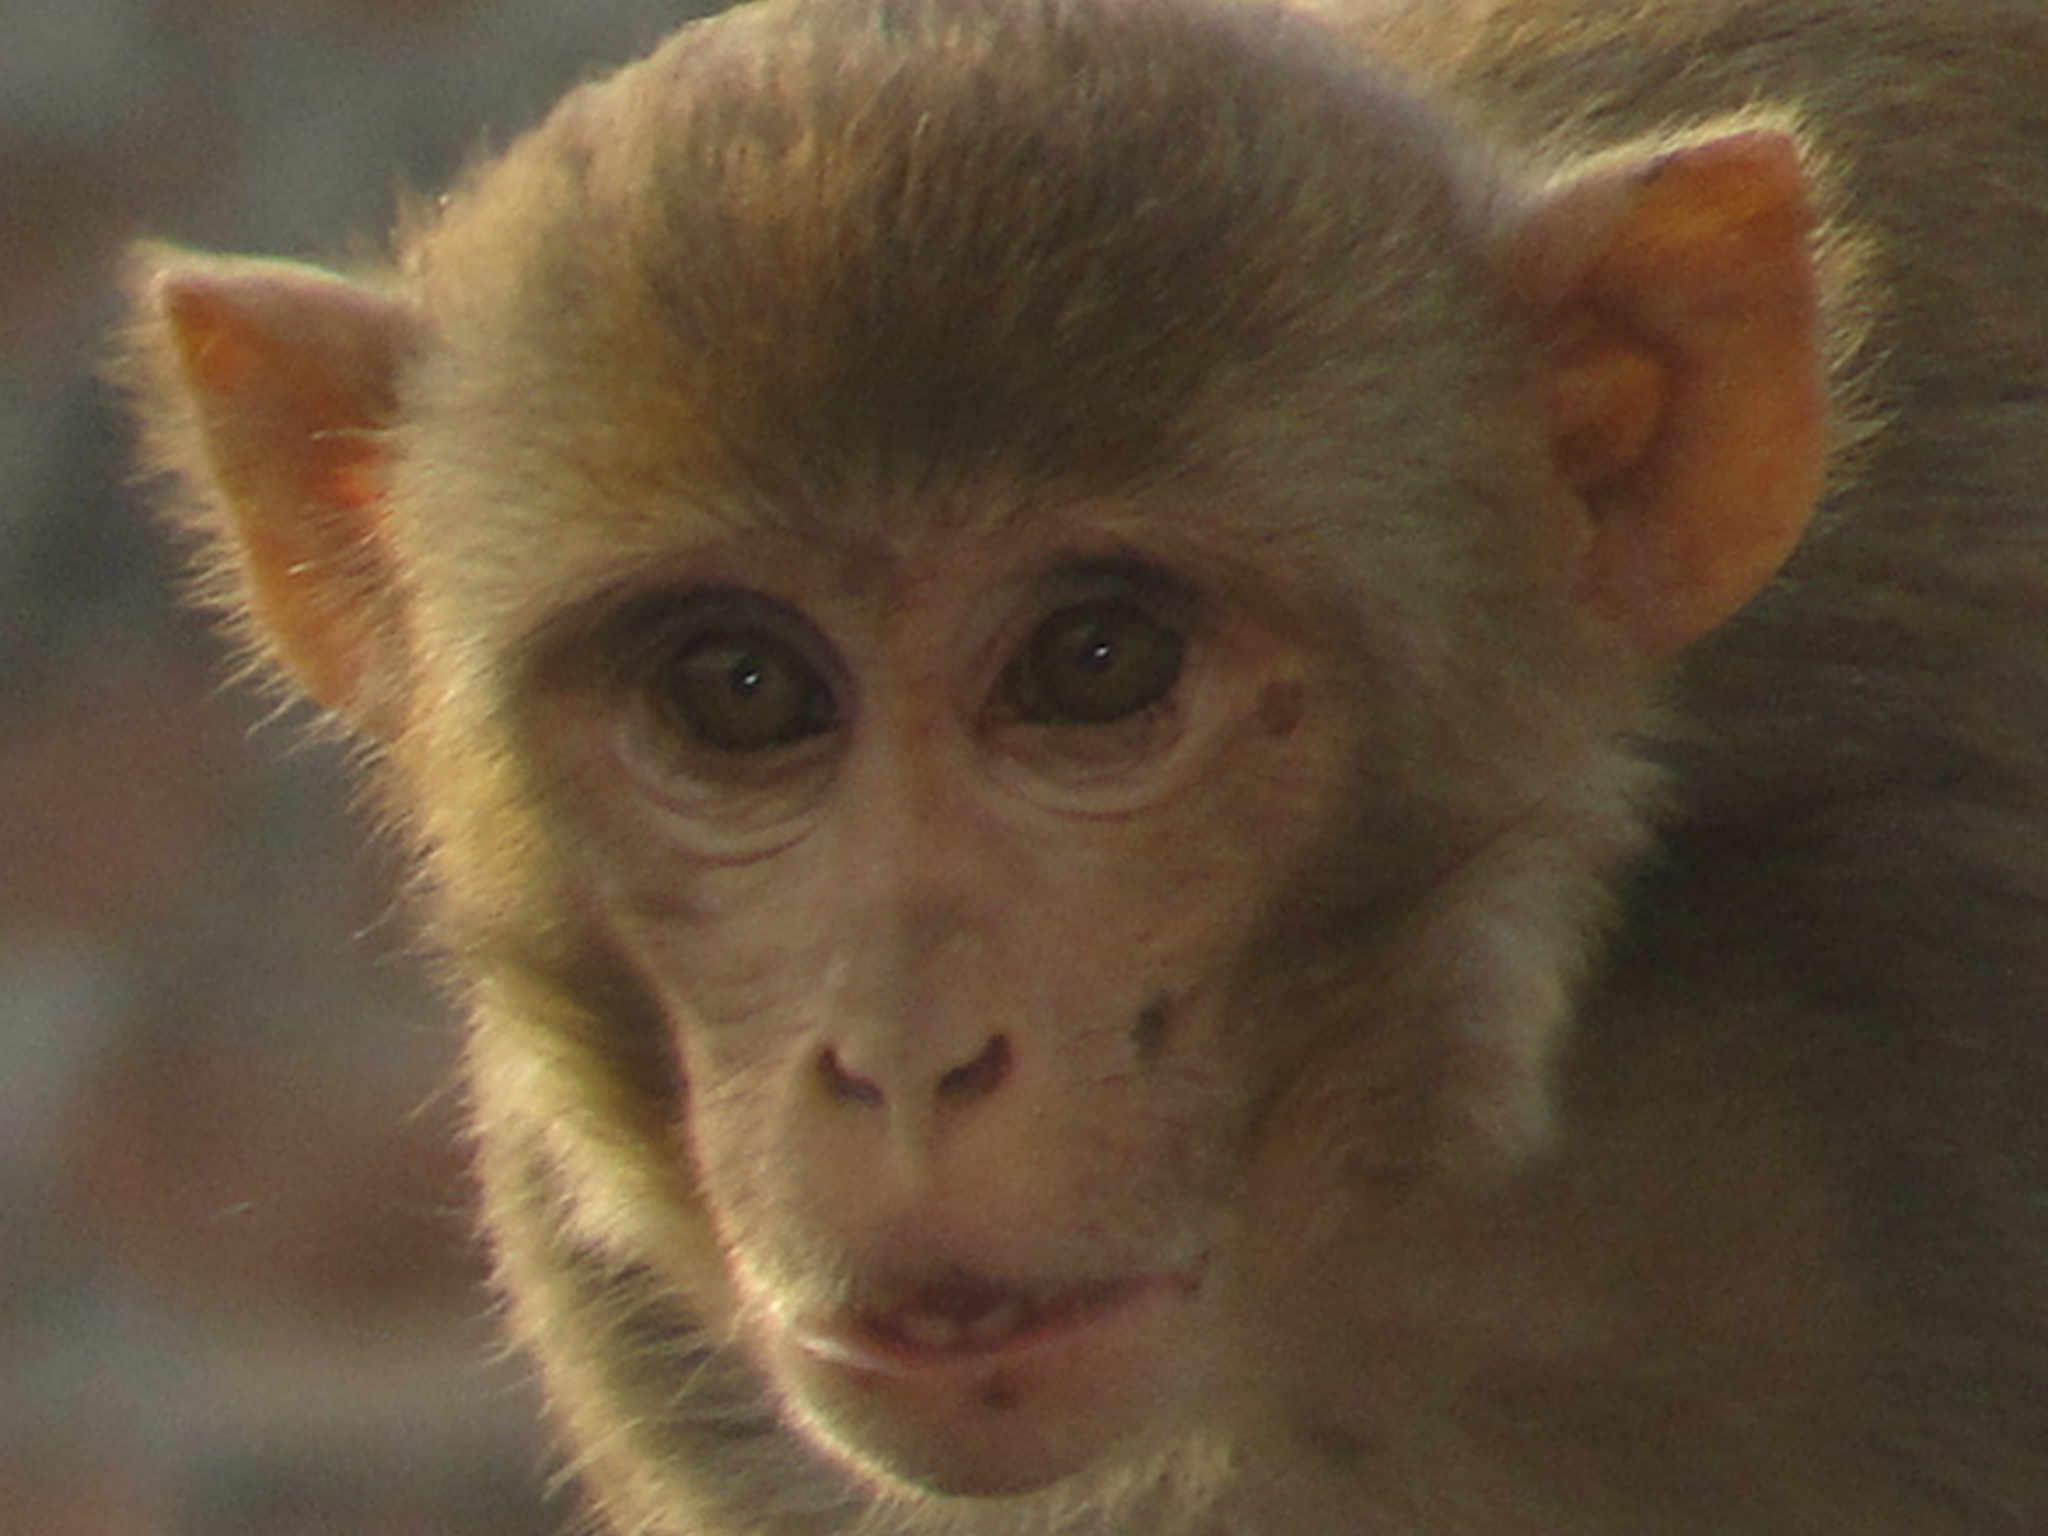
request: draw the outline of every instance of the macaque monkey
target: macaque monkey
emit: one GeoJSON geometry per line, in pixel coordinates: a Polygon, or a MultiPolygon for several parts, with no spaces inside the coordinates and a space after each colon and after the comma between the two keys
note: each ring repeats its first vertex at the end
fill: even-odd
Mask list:
{"type": "Polygon", "coordinates": [[[131,379],[222,600],[277,669],[364,744],[472,1021],[467,1068],[489,1229],[514,1327],[536,1355],[591,1498],[620,1536],[2033,1536],[2048,1534],[2048,4],[2040,0],[1438,0],[1310,14],[1218,0],[771,0],[686,29],[648,60],[587,88],[403,230],[390,271],[361,276],[152,248],[138,255],[131,379]]]}

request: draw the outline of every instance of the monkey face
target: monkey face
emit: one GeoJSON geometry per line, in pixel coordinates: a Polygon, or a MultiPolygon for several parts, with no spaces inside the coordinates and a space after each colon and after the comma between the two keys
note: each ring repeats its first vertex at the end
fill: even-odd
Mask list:
{"type": "Polygon", "coordinates": [[[139,332],[160,453],[185,479],[223,591],[277,666],[371,746],[472,1009],[469,1082],[502,1286],[614,1530],[645,1533],[1661,1530],[1670,1489],[1704,1489],[1691,1530],[1725,1531],[1756,1461],[1711,1450],[1754,1397],[1672,1402],[1755,1352],[1739,1329],[1617,1371],[1607,1345],[1662,1331],[1661,1246],[1622,1229],[1728,1179],[1725,1136],[1699,1138],[1694,1172],[1660,1182],[1657,1134],[1586,1134],[1599,1093],[1555,1094],[1560,1042],[1583,1015],[1633,1052],[1640,998],[1602,991],[1601,954],[1652,826],[1641,745],[1664,669],[1758,592],[1802,535],[1823,481],[1826,417],[1813,220],[1799,138],[1759,118],[1527,174],[1316,27],[1260,5],[989,0],[788,0],[735,9],[563,107],[410,233],[396,268],[372,284],[285,264],[156,255],[139,332]],[[1515,1181],[1546,1150],[1590,1183],[1515,1181]],[[1578,1514],[1626,1485],[1645,1494],[1605,1523],[1578,1514]]]}
{"type": "Polygon", "coordinates": [[[1069,1475],[1148,1425],[1160,1400],[1183,1401],[1229,1308],[1233,1195],[1246,1132],[1244,962],[1265,902],[1313,841],[1340,754],[1321,677],[1266,601],[1188,551],[1140,551],[1052,515],[995,536],[931,533],[857,560],[798,549],[707,547],[602,595],[556,646],[536,741],[551,752],[585,903],[658,999],[684,1084],[675,1149],[718,1231],[744,1342],[795,1414],[860,1464],[948,1492],[1009,1493],[1069,1475]]]}

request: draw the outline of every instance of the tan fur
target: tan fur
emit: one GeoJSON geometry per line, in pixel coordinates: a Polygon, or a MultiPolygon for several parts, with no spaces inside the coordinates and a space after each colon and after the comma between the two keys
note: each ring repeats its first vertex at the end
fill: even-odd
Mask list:
{"type": "Polygon", "coordinates": [[[1319,22],[1205,0],[775,0],[687,30],[643,64],[583,91],[406,233],[392,271],[364,282],[157,251],[140,258],[134,375],[154,442],[260,645],[379,751],[380,781],[418,846],[430,915],[472,1015],[470,1082],[490,1228],[517,1331],[538,1357],[594,1502],[620,1536],[2041,1536],[2048,1531],[2048,650],[2048,3],[1952,0],[1348,0],[1319,22]],[[1186,747],[1160,748],[1157,793],[1052,779],[1032,728],[951,703],[1076,549],[1186,578],[1186,747]],[[669,612],[707,587],[760,589],[842,690],[844,748],[813,777],[778,769],[786,845],[673,789],[645,759],[641,670],[669,612]],[[996,1289],[1161,1269],[1188,1292],[1044,1365],[1004,1355],[959,1399],[805,1359],[789,1315],[930,1311],[963,1271],[996,1289]]]}

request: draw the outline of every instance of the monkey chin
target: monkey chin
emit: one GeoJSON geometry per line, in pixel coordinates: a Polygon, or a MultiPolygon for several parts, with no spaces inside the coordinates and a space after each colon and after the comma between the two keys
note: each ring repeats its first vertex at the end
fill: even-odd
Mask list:
{"type": "Polygon", "coordinates": [[[911,1317],[856,1316],[775,1327],[766,1342],[767,1364],[798,1418],[824,1447],[865,1474],[925,1492],[969,1498],[1027,1494],[1099,1465],[1187,1397],[1199,1279],[1159,1275],[1079,1287],[1049,1300],[1007,1303],[964,1326],[911,1317]]]}

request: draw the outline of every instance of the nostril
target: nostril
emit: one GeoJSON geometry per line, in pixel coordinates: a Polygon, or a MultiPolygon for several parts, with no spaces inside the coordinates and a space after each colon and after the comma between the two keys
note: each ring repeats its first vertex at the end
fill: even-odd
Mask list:
{"type": "MultiPolygon", "coordinates": [[[[1012,1072],[1013,1052],[1006,1036],[996,1034],[971,1059],[943,1072],[936,1081],[934,1096],[939,1099],[960,1102],[982,1098],[998,1089],[1012,1072]]],[[[814,1061],[814,1074],[828,1096],[836,1102],[881,1107],[890,1099],[885,1081],[851,1066],[835,1045],[821,1047],[814,1061]]]]}
{"type": "Polygon", "coordinates": [[[998,1034],[992,1037],[975,1058],[946,1072],[938,1082],[938,1094],[943,1099],[963,1100],[984,1097],[997,1089],[1009,1075],[1012,1065],[1012,1050],[1005,1035],[998,1034]]]}
{"type": "Polygon", "coordinates": [[[884,1101],[883,1090],[877,1082],[847,1067],[834,1047],[827,1046],[820,1052],[817,1063],[818,1075],[828,1094],[836,1100],[867,1105],[878,1105],[884,1101]]]}

